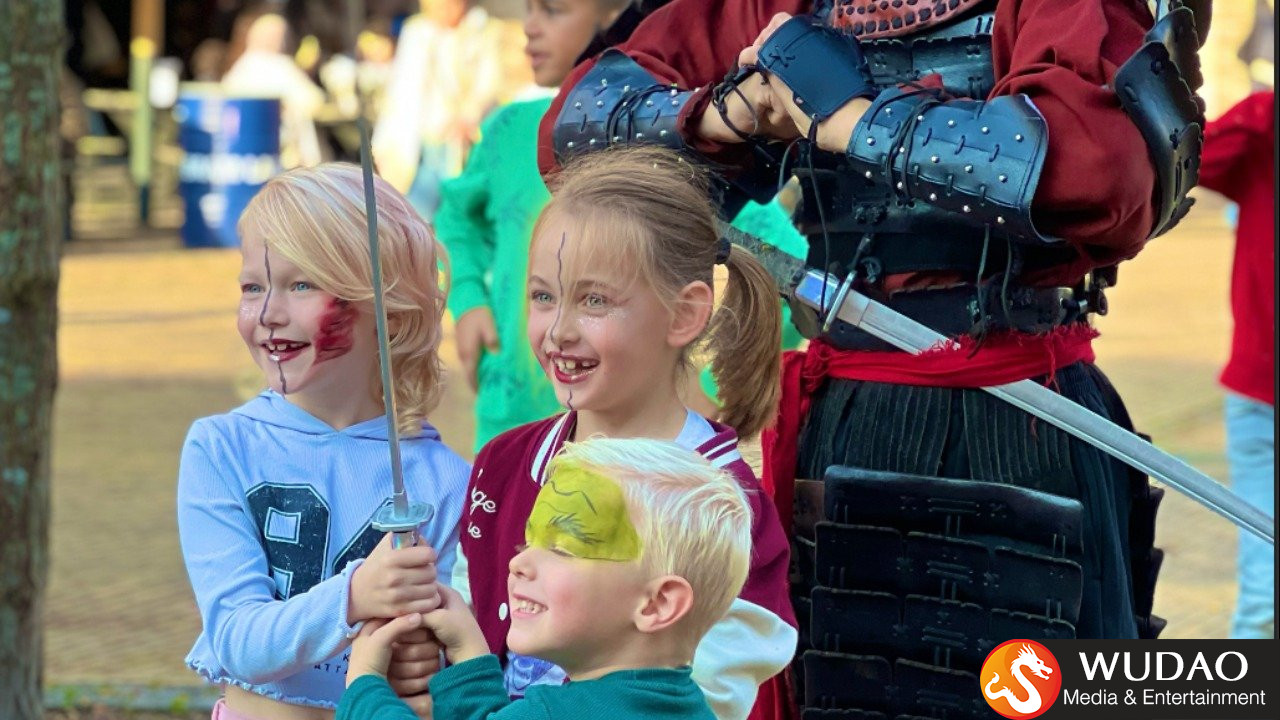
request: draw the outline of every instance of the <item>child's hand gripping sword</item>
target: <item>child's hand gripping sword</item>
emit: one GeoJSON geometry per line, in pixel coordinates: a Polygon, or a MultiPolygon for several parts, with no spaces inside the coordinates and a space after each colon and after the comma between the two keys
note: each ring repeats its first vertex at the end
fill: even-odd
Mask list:
{"type": "Polygon", "coordinates": [[[393,486],[392,504],[385,505],[377,512],[372,523],[373,527],[382,532],[393,532],[393,548],[417,545],[420,540],[417,530],[433,516],[435,510],[430,504],[410,501],[404,486],[397,422],[396,404],[391,366],[380,258],[370,138],[367,120],[363,116],[358,120],[361,142],[361,154],[372,277],[373,292],[383,399],[386,414],[393,486]]]}

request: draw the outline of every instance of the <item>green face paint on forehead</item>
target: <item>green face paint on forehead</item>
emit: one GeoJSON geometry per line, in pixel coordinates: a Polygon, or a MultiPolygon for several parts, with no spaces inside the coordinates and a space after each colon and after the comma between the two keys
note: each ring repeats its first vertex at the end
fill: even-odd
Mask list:
{"type": "Polygon", "coordinates": [[[578,558],[613,561],[632,561],[640,558],[641,544],[637,531],[632,524],[621,487],[614,480],[594,472],[574,467],[553,467],[549,478],[537,496],[526,526],[526,541],[528,545],[571,555],[578,558]]]}

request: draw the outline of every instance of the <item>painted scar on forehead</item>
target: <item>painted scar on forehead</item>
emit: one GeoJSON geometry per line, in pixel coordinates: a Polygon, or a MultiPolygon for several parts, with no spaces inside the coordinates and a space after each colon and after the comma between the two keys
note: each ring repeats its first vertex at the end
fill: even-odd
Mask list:
{"type": "MultiPolygon", "coordinates": [[[[267,290],[258,319],[259,325],[266,327],[265,316],[268,310],[273,291],[273,287],[269,257],[269,250],[264,242],[264,263],[267,285],[267,290]]],[[[287,383],[282,365],[276,355],[270,355],[271,360],[275,362],[281,386],[280,394],[288,394],[287,383]]],[[[269,328],[268,345],[274,342],[274,328],[269,328]]]]}
{"type": "Polygon", "coordinates": [[[631,520],[621,487],[613,480],[601,474],[576,467],[553,468],[551,475],[537,496],[526,526],[526,544],[571,555],[578,558],[611,561],[631,561],[641,556],[641,541],[631,520]]]}
{"type": "Polygon", "coordinates": [[[324,315],[320,318],[318,331],[313,339],[315,354],[314,364],[339,357],[347,353],[353,347],[353,329],[358,314],[356,308],[348,301],[337,298],[332,298],[324,315]]]}

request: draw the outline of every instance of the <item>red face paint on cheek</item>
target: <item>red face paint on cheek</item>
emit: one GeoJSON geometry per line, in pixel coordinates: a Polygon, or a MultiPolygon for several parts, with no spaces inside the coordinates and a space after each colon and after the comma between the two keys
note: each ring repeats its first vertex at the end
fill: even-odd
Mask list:
{"type": "Polygon", "coordinates": [[[353,347],[353,330],[358,314],[356,309],[348,301],[334,298],[325,313],[320,319],[318,331],[313,340],[315,351],[315,364],[345,355],[353,347]]]}

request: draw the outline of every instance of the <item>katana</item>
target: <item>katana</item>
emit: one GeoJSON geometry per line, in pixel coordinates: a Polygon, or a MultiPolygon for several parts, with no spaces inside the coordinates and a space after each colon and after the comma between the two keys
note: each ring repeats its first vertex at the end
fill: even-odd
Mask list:
{"type": "Polygon", "coordinates": [[[381,532],[393,532],[393,548],[417,545],[417,530],[433,516],[434,508],[427,503],[410,501],[404,485],[397,421],[396,405],[391,364],[380,256],[370,136],[367,121],[362,115],[358,120],[361,144],[361,160],[364,187],[373,295],[383,400],[387,424],[393,491],[390,502],[379,509],[371,523],[373,527],[381,532]]]}
{"type": "MultiPolygon", "coordinates": [[[[981,389],[1049,423],[1175,489],[1246,530],[1274,545],[1275,519],[1207,475],[1110,420],[1030,379],[981,389]]],[[[777,282],[782,294],[822,313],[825,328],[836,318],[904,351],[918,353],[948,342],[950,338],[856,291],[848,280],[842,284],[835,276],[808,268],[803,261],[726,224],[719,225],[723,237],[756,255],[777,282]]]]}

